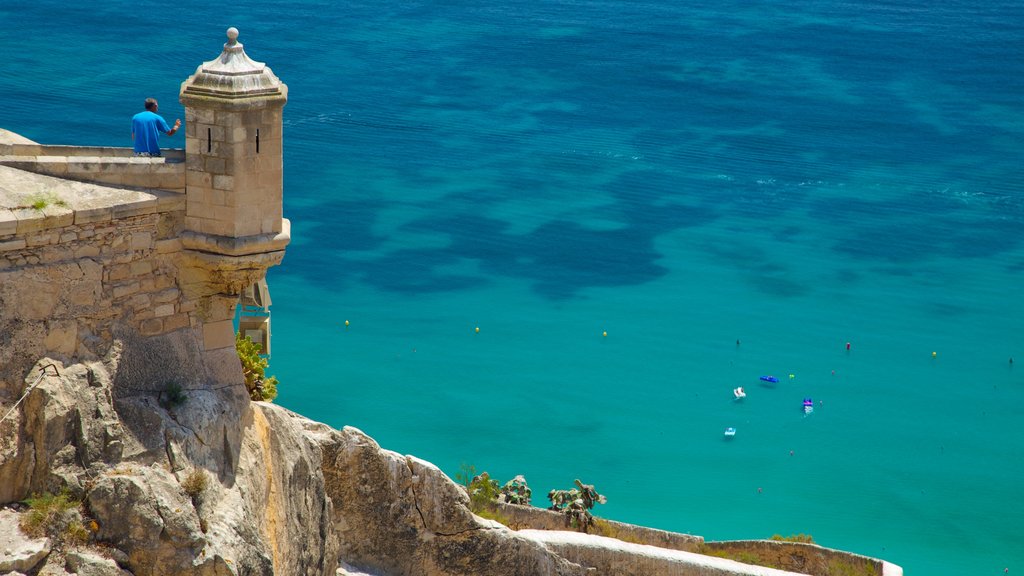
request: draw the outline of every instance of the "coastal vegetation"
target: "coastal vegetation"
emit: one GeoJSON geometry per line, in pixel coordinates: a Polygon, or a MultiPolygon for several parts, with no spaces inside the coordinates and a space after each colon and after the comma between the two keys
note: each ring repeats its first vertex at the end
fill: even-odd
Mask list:
{"type": "MultiPolygon", "coordinates": [[[[532,491],[523,475],[518,475],[502,485],[485,471],[477,474],[475,466],[463,463],[455,476],[455,480],[463,486],[470,498],[470,510],[476,514],[508,525],[508,521],[497,518],[500,514],[494,505],[498,502],[525,506],[531,506],[532,491]]],[[[547,495],[552,504],[549,509],[564,514],[566,526],[585,532],[595,527],[597,521],[590,511],[597,504],[606,503],[606,497],[598,493],[592,485],[587,485],[576,479],[576,487],[568,490],[551,490],[547,495]]]]}
{"type": "Polygon", "coordinates": [[[274,376],[266,377],[265,372],[269,365],[268,360],[260,355],[260,347],[247,336],[243,337],[240,333],[236,333],[236,349],[242,364],[246,387],[252,400],[257,401],[273,401],[277,395],[278,380],[274,376]]]}
{"type": "Polygon", "coordinates": [[[527,483],[524,475],[517,475],[502,486],[500,495],[505,503],[529,506],[531,503],[532,492],[527,483]]]}
{"type": "Polygon", "coordinates": [[[603,504],[607,501],[606,497],[596,492],[594,485],[585,485],[577,478],[574,482],[577,487],[569,490],[553,490],[548,493],[548,498],[552,503],[551,510],[562,512],[566,517],[566,525],[585,532],[594,525],[595,520],[590,511],[596,503],[603,504]]]}
{"type": "Polygon", "coordinates": [[[474,513],[488,509],[490,504],[497,501],[500,490],[499,483],[490,477],[486,471],[472,477],[466,485],[467,491],[470,498],[470,508],[474,513]]]}
{"type": "Polygon", "coordinates": [[[775,541],[794,542],[814,544],[814,540],[811,535],[802,533],[786,536],[782,536],[778,534],[774,534],[769,539],[775,541]]]}
{"type": "Polygon", "coordinates": [[[23,502],[28,508],[27,512],[21,516],[20,527],[28,535],[34,537],[49,537],[57,547],[84,545],[89,541],[91,534],[83,521],[80,501],[73,499],[68,491],[64,490],[57,494],[48,493],[36,494],[23,502]]]}

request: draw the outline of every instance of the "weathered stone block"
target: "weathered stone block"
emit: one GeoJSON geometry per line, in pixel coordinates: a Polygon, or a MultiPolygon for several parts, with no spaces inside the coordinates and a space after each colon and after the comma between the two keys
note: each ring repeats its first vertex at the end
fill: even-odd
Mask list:
{"type": "Polygon", "coordinates": [[[98,298],[96,285],[89,284],[87,285],[77,285],[69,289],[67,297],[68,302],[79,307],[90,307],[96,304],[98,298]]]}
{"type": "Polygon", "coordinates": [[[129,304],[135,312],[146,310],[152,307],[151,297],[147,294],[135,294],[129,302],[129,304]]]}
{"type": "Polygon", "coordinates": [[[88,552],[79,550],[77,551],[71,551],[66,554],[66,568],[79,576],[131,576],[131,573],[120,568],[117,563],[112,559],[88,552]]]}
{"type": "Polygon", "coordinates": [[[214,157],[206,157],[204,161],[204,170],[209,173],[224,173],[225,169],[225,162],[223,159],[214,157]]]}
{"type": "Polygon", "coordinates": [[[169,288],[171,289],[162,290],[152,295],[153,302],[160,304],[177,301],[181,294],[179,290],[175,288],[169,288]]]}
{"type": "Polygon", "coordinates": [[[133,216],[152,214],[160,210],[158,198],[154,197],[149,199],[122,204],[113,206],[113,217],[116,219],[127,218],[133,216]]]}
{"type": "Polygon", "coordinates": [[[17,224],[18,220],[12,211],[8,209],[0,209],[0,236],[11,235],[15,234],[17,230],[17,224]]]}
{"type": "Polygon", "coordinates": [[[130,282],[130,283],[119,285],[114,287],[112,293],[114,298],[117,299],[124,298],[136,293],[139,289],[139,282],[130,282]]]}
{"type": "Polygon", "coordinates": [[[101,207],[81,209],[76,210],[74,214],[74,224],[81,225],[96,222],[110,221],[113,216],[113,209],[109,206],[101,206],[101,207]]]}
{"type": "Polygon", "coordinates": [[[139,261],[135,261],[129,264],[130,274],[133,277],[143,276],[151,274],[153,270],[153,263],[147,260],[141,260],[139,261]]]}
{"type": "Polygon", "coordinates": [[[27,247],[27,241],[23,238],[18,238],[1,242],[0,243],[0,252],[4,252],[23,249],[27,247]]]}
{"type": "Polygon", "coordinates": [[[202,125],[212,125],[216,124],[216,115],[213,109],[189,107],[185,109],[192,112],[194,123],[202,125]]]}
{"type": "Polygon", "coordinates": [[[235,346],[235,335],[232,320],[224,320],[222,321],[205,323],[203,326],[203,339],[204,349],[208,351],[235,346]]]}
{"type": "Polygon", "coordinates": [[[156,241],[155,246],[157,253],[162,255],[180,251],[182,248],[180,239],[176,238],[169,239],[156,241]]]}
{"type": "Polygon", "coordinates": [[[20,235],[25,235],[45,228],[43,215],[37,210],[30,208],[14,208],[11,211],[17,219],[17,229],[16,233],[20,235]]]}
{"type": "Polygon", "coordinates": [[[153,291],[162,290],[176,285],[176,280],[173,276],[161,273],[157,275],[153,278],[154,284],[153,291]]]}
{"type": "Polygon", "coordinates": [[[100,248],[98,246],[90,244],[87,244],[80,246],[75,250],[74,255],[75,259],[82,258],[90,258],[99,256],[100,252],[100,248]]]}
{"type": "Polygon", "coordinates": [[[155,316],[159,318],[173,315],[175,311],[175,306],[169,303],[156,306],[154,310],[155,316]]]}
{"type": "Polygon", "coordinates": [[[167,332],[183,328],[190,326],[190,320],[188,314],[180,313],[168,317],[163,320],[164,324],[163,327],[165,332],[167,332]]]}
{"type": "Polygon", "coordinates": [[[162,333],[163,331],[163,320],[158,318],[154,318],[152,319],[144,320],[139,327],[141,334],[146,336],[150,336],[162,333]]]}
{"type": "Polygon", "coordinates": [[[107,267],[107,280],[111,282],[117,282],[125,279],[130,276],[130,266],[123,264],[118,264],[107,267]]]}
{"type": "Polygon", "coordinates": [[[55,231],[51,231],[49,232],[29,235],[26,239],[29,247],[39,247],[58,243],[59,239],[59,233],[55,231]]]}
{"type": "Polygon", "coordinates": [[[119,264],[127,264],[135,260],[133,253],[125,251],[123,251],[113,255],[110,260],[112,263],[119,264]]]}
{"type": "Polygon", "coordinates": [[[48,333],[44,340],[44,345],[47,350],[63,354],[70,355],[74,353],[77,346],[77,323],[72,320],[68,321],[58,321],[50,323],[48,333]]]}
{"type": "Polygon", "coordinates": [[[152,248],[154,240],[153,238],[153,234],[148,232],[137,232],[132,234],[130,242],[132,250],[138,251],[141,250],[148,250],[152,248]]]}
{"type": "Polygon", "coordinates": [[[220,190],[232,190],[234,187],[234,178],[230,176],[226,176],[215,174],[213,177],[213,188],[220,190]]]}

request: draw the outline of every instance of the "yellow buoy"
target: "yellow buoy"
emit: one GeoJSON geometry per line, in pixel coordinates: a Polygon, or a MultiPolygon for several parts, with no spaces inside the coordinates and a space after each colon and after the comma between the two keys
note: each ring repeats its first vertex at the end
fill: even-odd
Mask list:
{"type": "Polygon", "coordinates": [[[937,352],[934,352],[933,350],[932,355],[933,358],[937,356],[937,352]]]}
{"type": "Polygon", "coordinates": [[[476,333],[479,333],[480,332],[480,328],[478,327],[476,327],[475,330],[476,333]]]}
{"type": "Polygon", "coordinates": [[[603,337],[607,337],[607,331],[603,331],[602,334],[603,337]]]}
{"type": "Polygon", "coordinates": [[[345,320],[344,324],[347,328],[350,324],[348,320],[345,320]]]}

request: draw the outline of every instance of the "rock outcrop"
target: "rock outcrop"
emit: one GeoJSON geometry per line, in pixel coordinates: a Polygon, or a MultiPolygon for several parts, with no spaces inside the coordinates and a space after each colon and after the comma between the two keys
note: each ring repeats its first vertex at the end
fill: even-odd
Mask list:
{"type": "MultiPolygon", "coordinates": [[[[575,575],[587,572],[537,543],[469,512],[467,495],[431,463],[383,449],[356,428],[335,430],[272,404],[250,402],[241,380],[235,385],[207,385],[195,334],[189,329],[145,339],[130,332],[121,333],[101,360],[67,365],[54,358],[41,359],[29,372],[23,388],[33,387],[20,407],[1,425],[0,476],[4,502],[20,501],[33,493],[66,491],[82,502],[93,544],[101,544],[121,562],[116,569],[140,576],[163,574],[335,574],[342,560],[355,569],[385,575],[575,575]]],[[[89,551],[50,554],[45,563],[54,574],[77,570],[115,570],[109,562],[88,562],[89,551]]],[[[59,542],[53,547],[61,552],[74,549],[59,542]]]]}
{"type": "Polygon", "coordinates": [[[20,515],[12,510],[0,510],[0,574],[7,574],[13,572],[27,572],[33,569],[48,556],[51,550],[51,545],[48,538],[31,538],[22,533],[18,527],[20,515]]]}

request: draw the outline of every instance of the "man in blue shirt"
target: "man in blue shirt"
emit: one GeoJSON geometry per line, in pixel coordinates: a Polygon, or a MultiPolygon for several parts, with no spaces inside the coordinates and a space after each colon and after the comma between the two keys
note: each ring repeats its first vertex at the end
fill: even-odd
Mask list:
{"type": "Polygon", "coordinates": [[[160,131],[171,137],[180,128],[181,120],[177,118],[173,127],[169,127],[165,120],[157,114],[158,106],[157,99],[147,98],[145,102],[145,111],[134,115],[132,119],[132,136],[134,143],[134,151],[136,155],[149,156],[161,156],[158,141],[160,131]]]}

